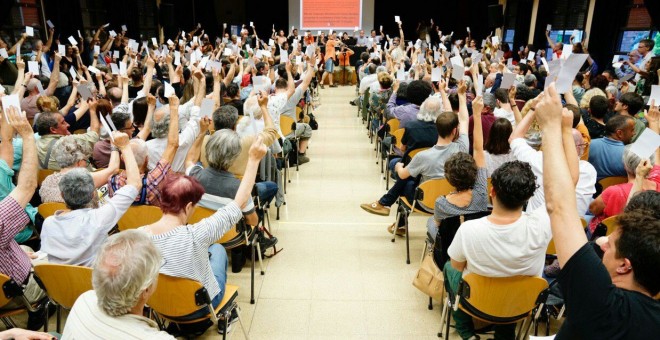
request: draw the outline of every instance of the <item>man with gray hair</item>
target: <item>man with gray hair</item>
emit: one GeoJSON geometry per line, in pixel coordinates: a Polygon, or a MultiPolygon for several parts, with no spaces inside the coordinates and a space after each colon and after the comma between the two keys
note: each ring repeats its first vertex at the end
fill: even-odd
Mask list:
{"type": "Polygon", "coordinates": [[[173,336],[159,329],[155,321],[143,316],[143,310],[146,303],[155,291],[157,286],[159,271],[162,265],[162,256],[146,233],[136,230],[128,230],[109,237],[102,246],[94,263],[92,278],[93,290],[83,293],[76,301],[67,319],[62,338],[81,339],[175,339],[173,336]]]}
{"type": "Polygon", "coordinates": [[[139,175],[139,171],[127,135],[119,132],[113,132],[114,144],[122,153],[127,170],[127,185],[117,191],[113,197],[102,207],[95,209],[90,208],[96,193],[93,178],[85,168],[76,168],[68,171],[60,180],[59,187],[68,210],[61,210],[44,220],[41,235],[41,250],[48,254],[48,262],[73,265],[90,266],[93,262],[95,255],[108,233],[131,205],[142,188],[142,182],[139,175]]]}

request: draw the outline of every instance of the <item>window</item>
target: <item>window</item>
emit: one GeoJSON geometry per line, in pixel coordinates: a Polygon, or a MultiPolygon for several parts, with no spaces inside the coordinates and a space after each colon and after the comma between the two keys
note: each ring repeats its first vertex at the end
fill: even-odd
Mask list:
{"type": "Polygon", "coordinates": [[[513,44],[514,40],[515,30],[513,29],[507,29],[505,32],[504,38],[504,42],[508,43],[513,44]]]}
{"type": "MultiPolygon", "coordinates": [[[[644,0],[633,0],[629,10],[626,26],[622,28],[619,37],[617,53],[620,54],[624,54],[636,49],[641,39],[655,39],[658,34],[658,30],[652,30],[652,24],[650,16],[644,4],[644,0]]],[[[656,52],[658,47],[656,45],[656,52]]]]}

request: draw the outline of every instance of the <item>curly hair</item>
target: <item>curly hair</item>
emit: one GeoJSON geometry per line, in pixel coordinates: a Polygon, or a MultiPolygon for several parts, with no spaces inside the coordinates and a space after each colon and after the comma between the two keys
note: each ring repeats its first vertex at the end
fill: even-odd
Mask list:
{"type": "Polygon", "coordinates": [[[644,213],[652,216],[657,219],[660,219],[660,192],[652,190],[647,190],[634,194],[633,196],[625,207],[624,212],[640,211],[644,213]]]}
{"type": "Polygon", "coordinates": [[[445,172],[445,176],[449,183],[456,188],[457,191],[462,191],[472,189],[476,181],[477,173],[477,166],[473,158],[468,153],[462,152],[458,152],[449,157],[446,161],[444,166],[445,172]]]}
{"type": "Polygon", "coordinates": [[[616,241],[616,258],[627,258],[634,269],[633,274],[634,281],[644,288],[653,296],[657,295],[660,291],[660,260],[660,220],[642,211],[635,211],[621,214],[617,220],[619,225],[618,229],[619,237],[616,241]]]}
{"type": "Polygon", "coordinates": [[[532,171],[531,167],[528,163],[519,161],[514,161],[505,163],[495,170],[491,176],[492,185],[495,192],[497,201],[503,205],[506,209],[515,210],[521,208],[531,198],[538,187],[536,183],[536,177],[532,171]]]}

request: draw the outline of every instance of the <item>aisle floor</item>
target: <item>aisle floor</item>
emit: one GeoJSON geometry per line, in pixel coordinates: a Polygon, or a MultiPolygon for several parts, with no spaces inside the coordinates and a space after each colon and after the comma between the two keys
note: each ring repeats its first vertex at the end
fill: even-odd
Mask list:
{"type": "MultiPolygon", "coordinates": [[[[373,215],[362,210],[358,204],[377,200],[385,191],[385,184],[376,160],[374,148],[367,137],[366,129],[357,115],[356,107],[349,105],[355,94],[355,86],[321,89],[321,104],[315,112],[320,128],[314,132],[308,154],[310,162],[293,171],[287,191],[287,205],[282,207],[280,221],[271,218],[273,231],[284,251],[265,262],[266,274],[256,278],[256,305],[249,304],[249,263],[240,274],[229,274],[229,282],[240,286],[241,315],[252,339],[384,339],[395,338],[436,339],[440,321],[440,306],[436,301],[433,310],[427,310],[428,298],[411,285],[417,271],[425,236],[425,220],[419,216],[412,219],[411,242],[411,265],[405,264],[405,238],[398,237],[394,244],[386,230],[394,219],[394,208],[389,217],[373,215]]],[[[233,339],[244,337],[237,327],[233,339]]],[[[218,336],[210,330],[206,334],[210,339],[218,336]]]]}

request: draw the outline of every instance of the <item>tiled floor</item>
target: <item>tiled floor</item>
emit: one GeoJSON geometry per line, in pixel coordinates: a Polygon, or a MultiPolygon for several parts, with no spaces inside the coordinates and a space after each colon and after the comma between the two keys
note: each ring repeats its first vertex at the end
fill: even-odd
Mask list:
{"type": "MultiPolygon", "coordinates": [[[[265,262],[266,275],[260,276],[257,269],[255,286],[256,304],[250,305],[250,274],[248,264],[240,274],[229,273],[229,283],[238,285],[242,319],[250,337],[256,339],[436,339],[440,321],[440,305],[435,301],[433,310],[427,310],[428,298],[411,285],[417,271],[425,235],[425,218],[415,216],[411,218],[411,265],[405,264],[405,239],[398,237],[394,244],[385,228],[394,221],[394,210],[389,217],[372,215],[360,209],[359,204],[376,200],[385,192],[380,166],[376,164],[375,152],[366,135],[366,129],[356,115],[356,107],[348,105],[355,92],[354,86],[321,89],[321,106],[314,112],[321,128],[314,132],[311,147],[308,152],[311,162],[300,167],[300,171],[293,170],[287,196],[288,204],[282,207],[280,221],[275,221],[274,208],[271,212],[272,230],[284,251],[265,262]]],[[[215,339],[219,337],[214,327],[206,332],[202,339],[215,339]]],[[[232,338],[244,338],[237,323],[232,338]]],[[[458,338],[452,329],[450,339],[458,338]]],[[[52,330],[56,318],[51,318],[52,330]]]]}

